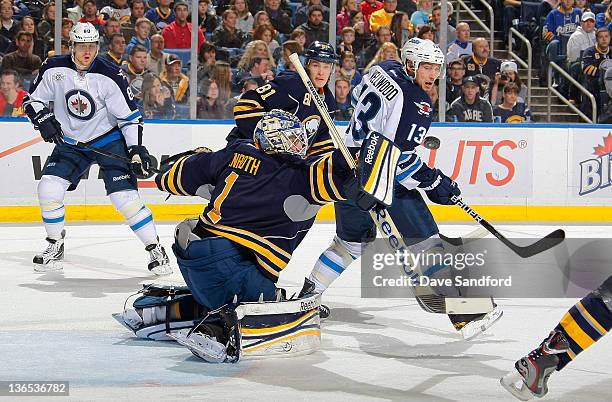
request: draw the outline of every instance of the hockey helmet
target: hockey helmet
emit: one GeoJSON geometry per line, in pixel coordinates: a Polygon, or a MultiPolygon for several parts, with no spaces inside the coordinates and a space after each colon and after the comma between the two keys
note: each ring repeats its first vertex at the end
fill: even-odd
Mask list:
{"type": "Polygon", "coordinates": [[[405,66],[407,61],[411,61],[413,65],[415,74],[419,67],[419,64],[423,62],[440,65],[440,78],[444,78],[445,60],[444,54],[438,45],[430,40],[417,38],[416,37],[408,40],[401,49],[401,59],[404,66],[405,66]]]}
{"type": "Polygon", "coordinates": [[[304,54],[305,62],[306,66],[312,60],[319,61],[325,63],[338,64],[339,62],[338,57],[333,47],[328,43],[320,41],[314,41],[306,50],[304,54]]]}
{"type": "Polygon", "coordinates": [[[274,109],[264,114],[255,127],[253,139],[256,145],[267,154],[275,154],[297,156],[301,158],[305,157],[308,145],[308,139],[307,134],[300,121],[296,116],[288,112],[278,109],[274,109]]]}
{"type": "Polygon", "coordinates": [[[86,22],[78,22],[74,26],[70,32],[70,42],[72,46],[75,43],[99,43],[99,32],[92,23],[86,22]]]}

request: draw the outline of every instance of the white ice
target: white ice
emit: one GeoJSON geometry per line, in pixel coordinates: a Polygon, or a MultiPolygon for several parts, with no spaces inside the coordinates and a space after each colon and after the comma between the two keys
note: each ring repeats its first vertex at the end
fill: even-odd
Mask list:
{"type": "MultiPolygon", "coordinates": [[[[514,299],[498,300],[505,310],[504,317],[485,336],[470,342],[461,339],[445,316],[425,313],[411,299],[360,299],[359,264],[354,265],[325,293],[324,300],[332,309],[332,318],[323,324],[321,350],[306,357],[241,362],[237,364],[210,365],[197,360],[185,349],[174,344],[138,340],[111,318],[111,313],[121,311],[126,297],[141,287],[140,283],[156,279],[146,271],[147,253],[125,225],[93,225],[71,224],[67,226],[66,257],[63,273],[35,274],[31,264],[32,256],[44,246],[42,226],[0,226],[1,249],[0,254],[0,362],[0,380],[66,380],[70,382],[70,398],[74,400],[253,400],[446,400],[479,401],[514,400],[499,384],[499,378],[513,367],[514,361],[535,347],[577,299],[514,299]]],[[[610,400],[612,393],[612,349],[609,336],[584,352],[564,370],[551,376],[548,400],[577,401],[610,400]]],[[[321,251],[329,244],[334,232],[334,224],[317,224],[295,254],[281,281],[281,285],[297,290],[321,251]]],[[[567,226],[568,235],[612,237],[612,230],[605,226],[567,226]]],[[[501,226],[506,232],[542,235],[553,230],[552,226],[501,226]]],[[[158,225],[161,240],[169,252],[174,225],[158,225]]],[[[474,226],[442,226],[442,233],[452,236],[468,233],[474,226]]],[[[182,281],[177,267],[171,280],[182,281]]]]}

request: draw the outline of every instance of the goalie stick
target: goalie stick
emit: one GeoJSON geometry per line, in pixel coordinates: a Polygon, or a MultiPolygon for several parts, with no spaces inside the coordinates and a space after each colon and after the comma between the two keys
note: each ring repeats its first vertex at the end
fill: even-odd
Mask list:
{"type": "MultiPolygon", "coordinates": [[[[431,294],[424,297],[415,295],[419,305],[427,312],[449,314],[468,314],[481,313],[494,307],[490,298],[474,298],[448,297],[431,294]]],[[[354,170],[356,168],[356,164],[331,118],[323,99],[319,96],[297,54],[293,53],[289,57],[310,95],[329,130],[334,145],[344,156],[349,167],[354,170]]],[[[417,266],[411,253],[402,236],[385,208],[380,204],[369,212],[378,230],[381,234],[392,253],[406,251],[411,260],[410,265],[402,267],[408,277],[420,274],[415,270],[417,266]]]]}
{"type": "Polygon", "coordinates": [[[552,232],[530,245],[526,246],[520,246],[513,243],[503,235],[485,219],[476,212],[459,197],[452,195],[451,200],[477,222],[480,224],[509,248],[518,255],[523,258],[528,258],[545,251],[561,243],[565,238],[565,233],[562,229],[558,229],[552,232]]]}

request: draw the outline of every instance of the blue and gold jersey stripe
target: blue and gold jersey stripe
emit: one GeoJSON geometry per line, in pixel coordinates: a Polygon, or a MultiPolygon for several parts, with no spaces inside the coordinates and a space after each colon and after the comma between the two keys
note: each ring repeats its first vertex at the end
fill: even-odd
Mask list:
{"type": "Polygon", "coordinates": [[[239,99],[235,106],[233,110],[235,119],[240,119],[252,117],[257,117],[262,116],[265,110],[263,106],[258,102],[254,100],[250,99],[239,99]]]}
{"type": "Polygon", "coordinates": [[[277,282],[280,273],[287,265],[291,257],[291,254],[265,238],[247,230],[212,223],[204,213],[199,217],[206,229],[215,234],[222,236],[243,246],[253,251],[260,266],[268,277],[277,282]]]}
{"type": "Polygon", "coordinates": [[[175,195],[184,195],[186,196],[191,194],[184,190],[183,185],[181,179],[182,173],[182,169],[185,162],[190,156],[184,156],[174,163],[169,170],[162,174],[160,182],[161,190],[168,192],[175,195]]]}
{"type": "Polygon", "coordinates": [[[333,177],[333,154],[329,154],[322,157],[318,160],[310,165],[310,183],[311,195],[314,201],[320,204],[330,203],[336,201],[346,200],[345,199],[338,190],[333,177]]]}

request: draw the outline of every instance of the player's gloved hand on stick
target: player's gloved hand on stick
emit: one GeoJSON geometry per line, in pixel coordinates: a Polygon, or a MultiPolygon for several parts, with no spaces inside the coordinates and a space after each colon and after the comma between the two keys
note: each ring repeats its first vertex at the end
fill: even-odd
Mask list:
{"type": "Polygon", "coordinates": [[[59,144],[63,143],[63,135],[60,123],[56,119],[53,113],[47,109],[45,107],[35,115],[32,119],[33,124],[35,129],[39,131],[41,135],[45,142],[47,142],[59,144]]]}
{"type": "Polygon", "coordinates": [[[432,169],[412,176],[421,183],[418,187],[424,190],[431,201],[438,204],[445,205],[454,205],[454,203],[451,199],[452,196],[459,196],[461,192],[456,183],[438,169],[432,169]]]}
{"type": "Polygon", "coordinates": [[[362,190],[360,186],[359,181],[355,176],[345,182],[344,187],[344,192],[348,200],[354,201],[357,206],[364,211],[368,211],[376,206],[378,202],[373,196],[369,194],[362,190]]]}
{"type": "Polygon", "coordinates": [[[152,161],[150,155],[148,151],[144,146],[140,145],[136,145],[128,148],[128,153],[129,157],[132,161],[130,168],[135,175],[139,178],[145,178],[149,174],[149,170],[151,166],[152,161]]]}

